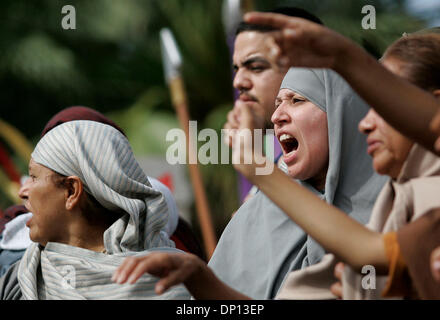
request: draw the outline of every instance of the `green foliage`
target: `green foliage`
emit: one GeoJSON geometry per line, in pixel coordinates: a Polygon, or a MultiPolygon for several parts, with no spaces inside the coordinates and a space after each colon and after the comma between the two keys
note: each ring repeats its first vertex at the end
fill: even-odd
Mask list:
{"type": "MultiPolygon", "coordinates": [[[[0,117],[18,128],[30,139],[35,142],[46,122],[58,111],[70,105],[85,105],[107,114],[125,130],[136,154],[166,154],[165,134],[168,130],[178,126],[163,74],[158,32],[162,27],[169,27],[173,32],[182,54],[184,64],[182,70],[187,92],[191,119],[198,120],[198,129],[213,128],[219,132],[233,103],[230,59],[221,17],[223,0],[83,0],[57,1],[1,0],[0,5],[0,76],[0,117]],[[61,26],[61,8],[68,3],[76,8],[76,30],[63,30],[61,26]]],[[[255,9],[262,10],[281,5],[293,5],[305,8],[316,14],[329,26],[360,43],[376,56],[380,56],[388,45],[405,31],[409,32],[425,27],[424,22],[409,15],[404,9],[404,1],[320,0],[273,1],[255,0],[255,9]],[[361,9],[364,4],[373,4],[377,11],[377,30],[363,30],[361,9]]],[[[237,188],[235,171],[228,165],[209,165],[201,167],[215,223],[220,231],[238,205],[237,188]]],[[[0,205],[4,206],[8,203],[0,193],[0,205]]]]}

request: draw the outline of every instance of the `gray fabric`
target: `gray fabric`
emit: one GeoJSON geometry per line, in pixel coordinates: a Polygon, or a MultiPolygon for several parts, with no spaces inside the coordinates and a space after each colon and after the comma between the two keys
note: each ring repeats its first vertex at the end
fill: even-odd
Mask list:
{"type": "Polygon", "coordinates": [[[1,278],[0,276],[0,300],[18,300],[22,299],[22,295],[20,287],[18,281],[17,277],[18,273],[19,262],[14,263],[1,278]]]}
{"type": "MultiPolygon", "coordinates": [[[[0,248],[0,277],[2,277],[14,263],[21,259],[25,251],[26,250],[12,250],[4,249],[0,248]]],[[[3,240],[3,234],[4,233],[0,234],[0,241],[3,240]]]]}
{"type": "MultiPolygon", "coordinates": [[[[325,252],[313,239],[306,234],[263,194],[259,192],[239,209],[223,232],[209,265],[220,279],[237,290],[255,299],[269,299],[274,297],[288,272],[300,269],[319,262],[325,252]]],[[[367,146],[365,136],[358,131],[358,124],[368,111],[369,107],[350,87],[341,77],[331,70],[315,69],[291,68],[284,78],[281,88],[287,88],[300,94],[311,101],[327,113],[329,133],[329,168],[327,173],[324,194],[321,194],[305,181],[297,181],[329,203],[333,204],[363,224],[368,221],[374,202],[386,179],[373,172],[371,159],[366,152],[367,146]]]]}
{"type": "Polygon", "coordinates": [[[4,250],[0,249],[0,277],[4,275],[9,268],[16,262],[21,259],[25,251],[26,250],[4,250]]]}
{"type": "Polygon", "coordinates": [[[173,248],[156,248],[138,253],[128,252],[109,255],[63,244],[49,242],[43,250],[40,246],[32,244],[27,250],[21,261],[18,272],[18,278],[24,300],[96,300],[100,299],[111,300],[145,299],[150,300],[183,300],[190,299],[190,295],[183,285],[176,286],[171,288],[161,295],[156,294],[154,288],[157,282],[157,278],[146,273],[134,284],[118,284],[110,280],[113,274],[127,256],[144,256],[154,251],[169,252],[179,252],[173,248]]]}

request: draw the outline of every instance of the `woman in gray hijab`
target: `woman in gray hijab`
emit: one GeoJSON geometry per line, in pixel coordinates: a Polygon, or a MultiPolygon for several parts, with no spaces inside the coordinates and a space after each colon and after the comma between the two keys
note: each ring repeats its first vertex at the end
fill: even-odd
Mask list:
{"type": "MultiPolygon", "coordinates": [[[[351,89],[349,85],[333,71],[292,68],[284,78],[277,101],[279,105],[272,118],[275,125],[275,132],[283,147],[283,167],[291,177],[327,202],[334,205],[361,223],[367,223],[374,202],[386,179],[374,173],[371,160],[365,152],[366,140],[357,129],[357,125],[367,112],[369,108],[351,89]],[[311,110],[302,115],[299,111],[293,120],[293,114],[288,115],[289,110],[301,110],[311,110]],[[284,111],[283,100],[288,100],[294,104],[284,111]]],[[[323,249],[261,192],[259,192],[240,207],[225,229],[209,263],[212,272],[193,259],[191,263],[198,265],[194,270],[205,270],[189,283],[185,280],[188,288],[195,287],[194,282],[198,283],[198,291],[192,293],[195,298],[232,298],[229,293],[238,291],[255,299],[269,299],[275,297],[287,273],[318,263],[325,253],[323,249]],[[211,280],[214,274],[225,284],[237,290],[227,290],[223,296],[217,281],[203,281],[202,274],[208,274],[211,280]],[[210,289],[208,284],[216,286],[216,290],[210,289]],[[206,290],[199,289],[204,286],[206,290]]],[[[186,258],[173,255],[173,259],[182,260],[182,269],[190,273],[183,262],[186,258]]],[[[174,261],[173,269],[177,269],[180,262],[174,261]]],[[[150,264],[164,263],[157,259],[150,264]]],[[[119,270],[122,274],[126,267],[122,266],[119,270]]]]}
{"type": "MultiPolygon", "coordinates": [[[[373,171],[371,160],[365,152],[366,140],[358,131],[357,125],[368,110],[368,106],[354,93],[344,80],[333,71],[327,70],[291,68],[286,75],[280,88],[296,93],[312,103],[327,115],[328,135],[322,134],[321,140],[328,140],[328,153],[324,150],[307,161],[315,162],[321,159],[328,159],[328,163],[323,190],[319,190],[313,183],[316,177],[304,173],[305,166],[298,169],[289,169],[300,164],[300,154],[307,143],[301,143],[301,135],[296,128],[283,123],[291,120],[284,120],[277,109],[272,117],[277,137],[281,139],[281,133],[288,133],[290,128],[294,131],[293,137],[281,142],[284,155],[283,160],[289,161],[289,144],[296,148],[298,156],[287,166],[289,175],[327,202],[333,204],[352,217],[362,223],[367,223],[374,202],[385,180],[373,171]]],[[[318,263],[324,254],[324,250],[320,246],[292,221],[270,200],[260,191],[256,196],[241,207],[227,226],[211,259],[209,265],[219,278],[234,288],[254,298],[274,298],[287,272],[318,263]]],[[[296,127],[301,125],[297,117],[296,127]]],[[[292,109],[301,107],[293,105],[292,109]]],[[[313,128],[317,131],[321,128],[313,128]]]]}

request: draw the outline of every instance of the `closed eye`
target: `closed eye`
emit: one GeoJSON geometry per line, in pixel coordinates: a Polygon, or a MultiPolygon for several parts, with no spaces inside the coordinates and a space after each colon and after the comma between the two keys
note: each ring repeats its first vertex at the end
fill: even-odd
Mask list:
{"type": "Polygon", "coordinates": [[[307,100],[298,98],[293,98],[292,101],[295,105],[295,103],[305,102],[307,100]]]}
{"type": "Polygon", "coordinates": [[[260,72],[265,70],[266,68],[265,66],[257,65],[251,65],[253,66],[249,66],[248,69],[254,72],[260,72]]]}

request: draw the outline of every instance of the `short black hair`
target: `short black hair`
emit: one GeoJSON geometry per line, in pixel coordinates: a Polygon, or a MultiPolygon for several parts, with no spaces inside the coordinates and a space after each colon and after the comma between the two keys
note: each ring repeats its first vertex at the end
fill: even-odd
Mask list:
{"type": "MultiPolygon", "coordinates": [[[[276,13],[285,15],[293,17],[297,17],[305,19],[323,25],[323,22],[317,17],[304,9],[297,7],[279,7],[272,10],[264,11],[270,13],[276,13]]],[[[243,21],[237,27],[235,35],[238,35],[239,33],[247,31],[266,32],[274,31],[275,29],[269,26],[260,25],[254,24],[249,24],[243,21]]]]}

